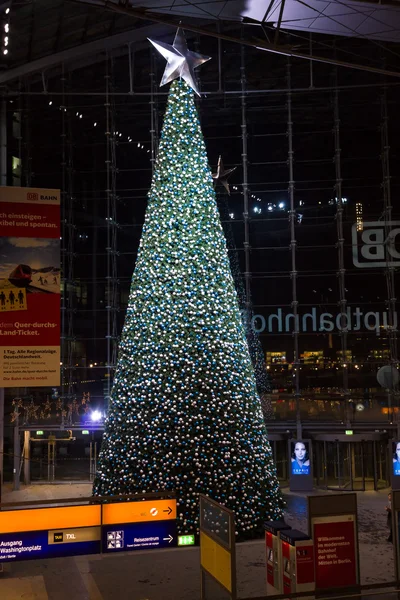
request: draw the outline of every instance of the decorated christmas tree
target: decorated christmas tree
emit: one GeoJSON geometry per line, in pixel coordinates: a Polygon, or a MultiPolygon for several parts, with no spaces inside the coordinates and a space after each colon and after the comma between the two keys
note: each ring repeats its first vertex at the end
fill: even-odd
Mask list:
{"type": "Polygon", "coordinates": [[[234,239],[230,218],[230,210],[227,199],[230,195],[230,188],[227,178],[236,168],[225,170],[220,155],[216,174],[212,175],[215,183],[220,183],[226,190],[225,194],[218,193],[218,184],[216,187],[216,194],[217,204],[227,244],[229,258],[231,270],[238,299],[239,307],[245,329],[250,356],[252,362],[255,378],[257,391],[260,398],[263,415],[266,422],[274,418],[270,396],[272,389],[272,383],[271,378],[266,369],[266,365],[262,345],[257,332],[255,330],[253,323],[254,312],[252,303],[250,299],[250,307],[248,307],[247,297],[240,268],[238,254],[234,239]]]}
{"type": "Polygon", "coordinates": [[[203,493],[226,505],[235,512],[237,533],[242,537],[251,537],[261,530],[263,521],[281,518],[282,501],[265,426],[229,263],[226,244],[217,209],[213,184],[192,90],[181,78],[171,85],[169,97],[138,255],[133,275],[111,398],[93,491],[96,496],[157,491],[175,491],[178,499],[178,529],[180,533],[192,533],[198,530],[198,494],[203,493]]]}

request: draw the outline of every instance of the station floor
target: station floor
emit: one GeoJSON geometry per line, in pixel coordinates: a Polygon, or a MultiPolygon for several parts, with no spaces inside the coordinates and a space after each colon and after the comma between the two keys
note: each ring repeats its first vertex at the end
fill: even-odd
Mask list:
{"type": "MultiPolygon", "coordinates": [[[[16,563],[12,565],[4,564],[4,573],[0,575],[0,600],[196,600],[200,597],[199,548],[183,548],[122,554],[115,556],[91,556],[16,563]]],[[[364,584],[394,581],[393,547],[387,540],[386,513],[387,491],[377,492],[358,492],[358,505],[361,579],[364,584]]],[[[258,597],[265,594],[265,554],[264,541],[259,541],[237,544],[238,598],[258,597]]],[[[16,492],[6,489],[3,495],[2,502],[86,497],[90,495],[91,487],[84,484],[67,485],[35,485],[16,492]]],[[[286,520],[292,527],[303,531],[307,531],[306,496],[288,492],[284,495],[287,502],[286,520]]]]}

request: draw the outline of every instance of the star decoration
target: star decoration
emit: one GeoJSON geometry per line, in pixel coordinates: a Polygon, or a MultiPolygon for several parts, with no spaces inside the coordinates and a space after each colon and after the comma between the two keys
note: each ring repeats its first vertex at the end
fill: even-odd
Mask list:
{"type": "Polygon", "coordinates": [[[236,170],[236,167],[229,169],[225,170],[221,156],[219,156],[217,168],[217,172],[212,174],[212,177],[216,186],[219,182],[222,186],[223,185],[229,196],[230,194],[230,190],[228,181],[228,177],[232,174],[232,172],[236,170]]]}
{"type": "Polygon", "coordinates": [[[186,40],[182,30],[178,28],[172,45],[166,43],[153,40],[148,38],[153,45],[167,61],[167,63],[160,85],[160,87],[180,77],[185,80],[188,85],[194,90],[196,94],[200,96],[194,73],[194,69],[206,62],[212,58],[188,50],[186,40]]]}

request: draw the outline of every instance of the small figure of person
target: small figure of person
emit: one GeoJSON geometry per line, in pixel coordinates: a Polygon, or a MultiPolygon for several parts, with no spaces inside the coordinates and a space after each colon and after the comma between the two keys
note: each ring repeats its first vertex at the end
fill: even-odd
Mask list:
{"type": "Polygon", "coordinates": [[[396,447],[395,453],[393,459],[393,474],[396,475],[400,475],[400,442],[397,442],[396,447]]]}
{"type": "Polygon", "coordinates": [[[291,460],[292,466],[292,474],[309,474],[310,462],[307,450],[305,444],[302,442],[296,442],[292,456],[291,460]]]}
{"type": "Polygon", "coordinates": [[[53,278],[53,284],[57,284],[58,283],[57,278],[55,275],[53,278]]]}
{"type": "Polygon", "coordinates": [[[47,279],[44,279],[44,284],[47,285],[48,283],[47,279]]]}
{"type": "Polygon", "coordinates": [[[39,278],[39,281],[42,286],[43,284],[43,279],[41,275],[39,278]]]}
{"type": "Polygon", "coordinates": [[[24,295],[21,289],[18,294],[18,298],[20,306],[22,306],[24,301],[24,295]]]}
{"type": "Polygon", "coordinates": [[[15,296],[15,295],[12,290],[11,290],[9,294],[9,299],[11,307],[12,306],[14,306],[15,296]]]}
{"type": "Polygon", "coordinates": [[[389,529],[389,535],[387,539],[387,541],[392,543],[393,542],[392,535],[392,513],[391,500],[392,496],[390,492],[388,495],[388,503],[385,509],[387,513],[387,526],[389,529]]]}
{"type": "Polygon", "coordinates": [[[5,305],[6,297],[3,291],[0,294],[0,302],[2,307],[6,306],[5,305]]]}

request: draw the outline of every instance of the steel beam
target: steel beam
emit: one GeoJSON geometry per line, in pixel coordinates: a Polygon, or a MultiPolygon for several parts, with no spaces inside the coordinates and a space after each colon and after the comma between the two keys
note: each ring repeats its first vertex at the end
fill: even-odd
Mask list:
{"type": "Polygon", "coordinates": [[[162,26],[155,27],[153,24],[149,26],[138,27],[129,31],[117,34],[71,48],[27,63],[0,73],[0,84],[8,83],[16,79],[30,75],[36,72],[42,72],[57,66],[62,63],[66,63],[95,54],[104,54],[105,50],[122,46],[127,46],[130,44],[145,41],[149,35],[154,36],[162,36],[169,30],[162,26]]]}

